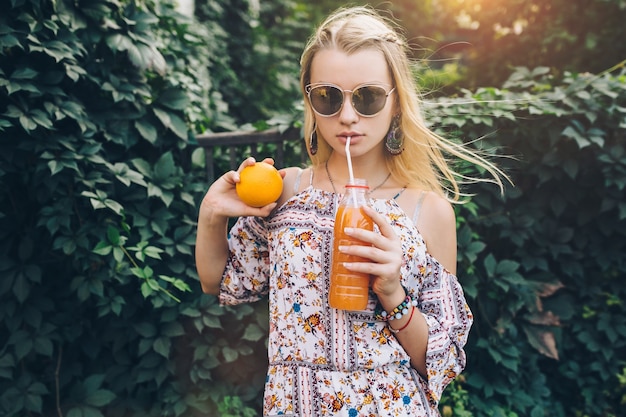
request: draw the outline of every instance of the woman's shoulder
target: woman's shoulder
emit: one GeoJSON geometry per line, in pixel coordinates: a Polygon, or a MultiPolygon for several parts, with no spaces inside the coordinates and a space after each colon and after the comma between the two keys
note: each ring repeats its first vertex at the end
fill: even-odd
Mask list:
{"type": "Polygon", "coordinates": [[[426,191],[420,188],[414,187],[408,187],[401,192],[398,199],[401,206],[405,211],[415,222],[419,222],[422,218],[426,217],[430,220],[450,220],[450,215],[454,220],[454,210],[451,203],[443,196],[433,191],[426,191]]]}
{"type": "Polygon", "coordinates": [[[422,207],[422,215],[428,217],[426,218],[432,221],[455,222],[455,214],[451,202],[441,195],[432,191],[421,191],[422,207]]]}
{"type": "Polygon", "coordinates": [[[454,209],[450,201],[438,193],[431,191],[426,191],[416,188],[409,188],[403,193],[404,204],[408,209],[407,213],[412,217],[414,223],[425,241],[429,253],[439,261],[445,268],[454,273],[456,269],[456,219],[454,209]]]}
{"type": "Polygon", "coordinates": [[[290,167],[279,169],[280,173],[284,173],[283,180],[283,189],[278,206],[285,202],[295,195],[295,194],[308,186],[310,181],[309,176],[310,168],[290,167]]]}

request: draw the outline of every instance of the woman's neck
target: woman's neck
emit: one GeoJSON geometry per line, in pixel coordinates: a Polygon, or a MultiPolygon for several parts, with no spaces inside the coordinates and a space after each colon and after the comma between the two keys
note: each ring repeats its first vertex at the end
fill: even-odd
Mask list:
{"type": "MultiPolygon", "coordinates": [[[[380,188],[389,180],[390,174],[385,163],[384,159],[380,160],[375,160],[371,158],[368,161],[363,158],[354,158],[352,161],[353,174],[355,178],[361,178],[367,180],[370,187],[380,188]]],[[[347,161],[344,156],[337,154],[332,154],[326,163],[324,169],[331,182],[336,190],[341,190],[345,184],[350,180],[350,175],[347,161]]]]}

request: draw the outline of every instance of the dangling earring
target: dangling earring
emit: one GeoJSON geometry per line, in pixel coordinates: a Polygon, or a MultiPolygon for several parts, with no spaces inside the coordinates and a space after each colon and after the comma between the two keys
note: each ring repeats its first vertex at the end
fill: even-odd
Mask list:
{"type": "Polygon", "coordinates": [[[396,155],[400,154],[403,150],[404,135],[400,127],[400,115],[394,117],[389,130],[386,137],[385,146],[386,150],[392,155],[396,155]]]}
{"type": "Polygon", "coordinates": [[[309,143],[311,155],[315,155],[318,151],[318,141],[315,123],[312,132],[310,136],[310,143],[309,143]]]}

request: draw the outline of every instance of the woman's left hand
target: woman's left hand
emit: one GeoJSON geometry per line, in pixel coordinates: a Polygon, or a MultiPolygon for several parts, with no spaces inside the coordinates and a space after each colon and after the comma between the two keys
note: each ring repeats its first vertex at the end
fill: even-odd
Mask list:
{"type": "Polygon", "coordinates": [[[372,276],[371,287],[378,296],[389,296],[397,292],[401,285],[400,276],[400,270],[403,260],[402,246],[400,240],[390,225],[383,216],[370,207],[365,206],[363,210],[379,228],[380,233],[356,228],[347,228],[345,233],[372,246],[366,246],[354,245],[341,247],[340,250],[344,253],[369,259],[372,262],[358,262],[348,263],[344,266],[350,270],[366,273],[372,276]]]}

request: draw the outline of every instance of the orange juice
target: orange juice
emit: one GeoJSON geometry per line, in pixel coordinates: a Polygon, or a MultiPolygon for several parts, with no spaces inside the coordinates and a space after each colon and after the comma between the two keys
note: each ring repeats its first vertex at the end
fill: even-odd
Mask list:
{"type": "Polygon", "coordinates": [[[340,205],[337,210],[334,228],[334,236],[333,255],[330,282],[329,304],[334,308],[348,310],[364,310],[367,305],[370,280],[369,274],[353,272],[343,266],[343,262],[366,262],[370,260],[360,257],[341,253],[338,249],[339,246],[362,245],[366,244],[349,236],[344,233],[344,228],[349,227],[373,230],[373,221],[363,213],[362,208],[340,205]]]}

